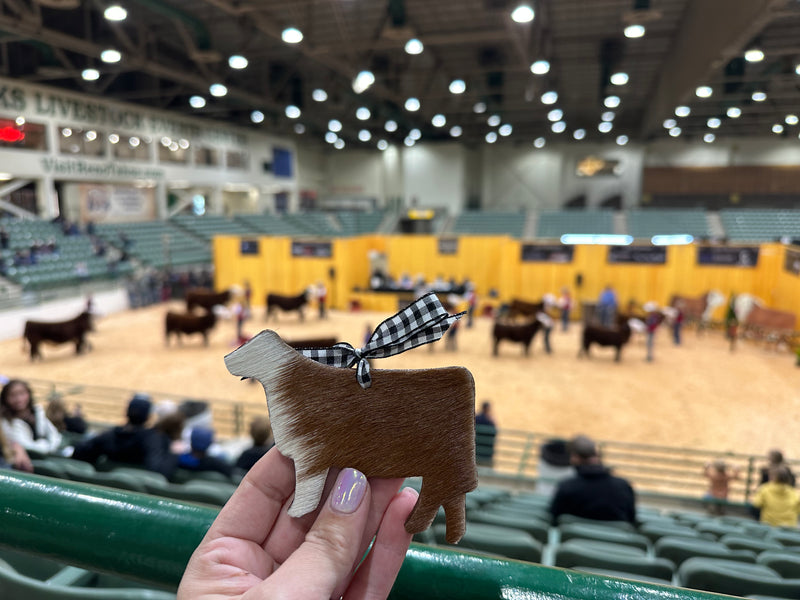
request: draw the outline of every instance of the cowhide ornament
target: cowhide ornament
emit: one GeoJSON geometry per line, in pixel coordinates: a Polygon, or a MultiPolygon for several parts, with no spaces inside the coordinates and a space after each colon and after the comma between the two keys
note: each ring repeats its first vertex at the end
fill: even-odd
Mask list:
{"type": "Polygon", "coordinates": [[[428,529],[441,505],[446,511],[446,542],[457,543],[465,532],[465,494],[477,487],[474,422],[474,381],[470,372],[462,367],[415,370],[371,370],[372,384],[367,390],[359,385],[353,369],[328,366],[307,358],[289,346],[273,330],[265,330],[224,358],[227,369],[235,376],[258,379],[264,387],[276,446],[280,452],[295,461],[296,493],[288,515],[298,517],[313,511],[320,502],[329,468],[356,468],[369,477],[389,478],[422,477],[422,488],[416,504],[405,524],[406,531],[413,534],[428,529]]]}

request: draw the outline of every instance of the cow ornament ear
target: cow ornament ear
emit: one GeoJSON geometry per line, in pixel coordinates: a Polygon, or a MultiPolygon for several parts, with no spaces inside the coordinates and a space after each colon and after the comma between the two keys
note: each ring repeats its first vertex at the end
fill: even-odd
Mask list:
{"type": "Polygon", "coordinates": [[[419,533],[430,526],[441,505],[445,508],[448,543],[458,543],[465,530],[465,494],[477,487],[474,420],[475,393],[473,377],[464,367],[411,370],[370,370],[367,359],[386,357],[438,339],[460,315],[449,315],[432,293],[380,324],[366,345],[360,349],[341,343],[329,348],[297,351],[285,343],[275,331],[265,330],[225,357],[226,368],[235,376],[258,379],[264,386],[277,450],[295,462],[296,492],[289,514],[298,518],[318,507],[329,468],[353,467],[370,477],[391,478],[422,477],[420,496],[404,527],[410,533],[419,533]],[[356,372],[345,367],[357,366],[356,372]]]}

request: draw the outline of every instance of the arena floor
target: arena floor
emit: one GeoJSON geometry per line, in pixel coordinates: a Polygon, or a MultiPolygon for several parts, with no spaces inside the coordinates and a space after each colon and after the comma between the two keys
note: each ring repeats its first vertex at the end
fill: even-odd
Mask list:
{"type": "MultiPolygon", "coordinates": [[[[541,337],[536,339],[531,356],[524,357],[521,346],[503,342],[497,359],[491,355],[491,319],[481,318],[468,330],[463,322],[458,335],[458,352],[447,352],[443,342],[378,361],[381,368],[420,368],[461,364],[471,370],[476,382],[476,401],[491,400],[500,428],[535,431],[568,437],[580,432],[602,439],[760,454],[772,447],[781,447],[790,459],[800,456],[798,389],[799,370],[792,355],[741,341],[733,353],[719,331],[698,335],[692,330],[684,330],[684,344],[674,347],[666,327],[657,333],[654,363],[646,363],[644,337],[635,337],[624,350],[621,364],[613,362],[613,349],[594,349],[592,358],[577,358],[580,325],[574,323],[568,332],[553,330],[551,355],[544,354],[541,337]]],[[[222,357],[234,349],[235,327],[233,321],[219,321],[205,348],[199,335],[185,338],[182,346],[164,346],[164,314],[169,307],[183,310],[176,302],[98,318],[95,333],[90,334],[93,352],[75,357],[73,347],[43,347],[43,362],[31,363],[17,339],[0,343],[1,370],[7,376],[110,386],[151,391],[157,399],[207,398],[264,404],[263,390],[228,374],[222,357]]],[[[295,314],[283,315],[268,325],[260,309],[244,328],[252,334],[270,326],[288,340],[332,336],[359,346],[367,324],[374,326],[389,315],[365,312],[333,312],[323,321],[310,311],[302,324],[295,314]]]]}

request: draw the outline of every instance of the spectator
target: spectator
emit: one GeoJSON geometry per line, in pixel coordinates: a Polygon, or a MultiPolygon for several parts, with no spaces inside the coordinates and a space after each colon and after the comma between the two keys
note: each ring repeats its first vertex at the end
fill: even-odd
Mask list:
{"type": "Polygon", "coordinates": [[[253,419],[250,425],[250,434],[253,441],[253,446],[243,451],[237,460],[235,466],[244,471],[249,471],[252,466],[274,445],[270,423],[267,417],[261,416],[253,419]]]}
{"type": "Polygon", "coordinates": [[[166,436],[170,442],[170,451],[177,455],[187,451],[188,447],[183,438],[184,429],[186,418],[182,411],[177,409],[162,414],[156,423],[153,428],[166,436]]]}
{"type": "MultiPolygon", "coordinates": [[[[457,351],[457,336],[460,325],[460,321],[456,319],[450,326],[446,334],[445,341],[445,346],[446,350],[451,351],[457,351]]],[[[434,347],[431,343],[430,348],[434,347]]]]}
{"type": "Polygon", "coordinates": [[[653,361],[654,336],[657,329],[663,319],[663,315],[659,312],[656,303],[650,303],[645,304],[644,309],[646,312],[645,323],[647,338],[647,355],[646,359],[649,363],[653,361]]]}
{"type": "Polygon", "coordinates": [[[564,332],[568,331],[568,327],[570,319],[570,314],[572,307],[572,300],[570,292],[566,286],[561,289],[561,295],[558,300],[558,306],[561,312],[560,316],[562,325],[562,331],[564,332]]]}
{"type": "Polygon", "coordinates": [[[790,484],[793,488],[796,482],[793,474],[788,464],[786,464],[782,451],[778,449],[770,449],[767,455],[768,464],[760,469],[760,484],[764,484],[769,481],[771,468],[772,469],[779,466],[785,466],[789,474],[790,480],[790,484]]]}
{"type": "Polygon", "coordinates": [[[709,501],[707,505],[710,513],[714,515],[720,515],[724,514],[724,503],[727,501],[729,492],[729,485],[731,481],[738,479],[739,475],[738,469],[729,470],[724,460],[718,460],[711,463],[707,463],[704,468],[703,474],[708,480],[709,488],[704,497],[705,499],[709,501]]]}
{"type": "Polygon", "coordinates": [[[315,294],[318,306],[319,318],[323,320],[326,316],[326,311],[327,289],[325,285],[322,281],[318,281],[316,285],[314,293],[315,294]]]}
{"type": "Polygon", "coordinates": [[[760,522],[774,526],[797,527],[800,510],[800,496],[792,484],[793,478],[786,464],[772,467],[769,471],[769,481],[759,486],[752,501],[753,506],[760,509],[760,522]]]}
{"type": "Polygon", "coordinates": [[[18,443],[6,439],[1,427],[0,430],[0,469],[15,469],[27,472],[33,472],[33,468],[32,463],[25,449],[18,443]]]}
{"type": "Polygon", "coordinates": [[[685,317],[683,310],[684,303],[682,301],[678,301],[675,306],[675,310],[672,319],[672,323],[673,341],[675,345],[681,345],[681,332],[685,317]]]}
{"type": "Polygon", "coordinates": [[[2,428],[6,437],[9,441],[19,443],[26,451],[31,450],[44,454],[56,452],[61,443],[62,437],[55,425],[47,418],[44,408],[34,402],[33,396],[29,386],[26,382],[19,380],[10,380],[0,392],[0,415],[2,419],[2,428]]]}
{"type": "Polygon", "coordinates": [[[617,298],[613,289],[610,285],[606,285],[599,298],[597,306],[599,320],[601,325],[605,327],[613,327],[617,308],[617,298]]]}
{"type": "Polygon", "coordinates": [[[563,514],[569,514],[588,519],[612,521],[624,521],[635,523],[636,516],[634,491],[628,481],[612,475],[609,469],[603,465],[595,442],[586,436],[580,435],[572,440],[569,446],[571,462],[576,471],[576,476],[562,481],[558,485],[550,509],[554,522],[563,514]]]}
{"type": "Polygon", "coordinates": [[[233,471],[232,466],[226,461],[216,456],[209,455],[208,450],[214,440],[214,433],[212,429],[200,426],[193,428],[190,439],[191,447],[190,451],[180,455],[178,463],[181,468],[193,471],[217,471],[230,478],[233,471]]]}
{"type": "Polygon", "coordinates": [[[70,413],[65,403],[59,398],[54,398],[49,401],[46,411],[46,415],[60,433],[66,432],[78,434],[82,434],[86,433],[88,426],[82,414],[80,405],[77,405],[75,409],[70,413]]]}
{"type": "Polygon", "coordinates": [[[569,477],[574,477],[575,471],[571,464],[568,443],[562,439],[550,439],[541,446],[537,472],[537,477],[535,489],[536,493],[551,497],[560,481],[569,477]]]}
{"type": "Polygon", "coordinates": [[[169,479],[177,466],[177,457],[169,451],[170,439],[161,431],[145,428],[152,408],[151,398],[145,394],[136,394],[129,402],[127,410],[127,424],[113,428],[77,444],[74,449],[73,458],[95,463],[103,456],[110,460],[140,466],[149,470],[161,473],[169,479]]]}
{"type": "Polygon", "coordinates": [[[481,410],[475,415],[476,435],[476,460],[478,465],[489,466],[493,466],[493,459],[495,440],[497,432],[496,425],[491,413],[491,405],[489,401],[484,401],[481,406],[481,410]]]}
{"type": "Polygon", "coordinates": [[[467,310],[467,328],[472,328],[473,326],[474,313],[477,305],[477,295],[474,284],[468,281],[465,285],[466,291],[466,298],[468,307],[467,310]]]}

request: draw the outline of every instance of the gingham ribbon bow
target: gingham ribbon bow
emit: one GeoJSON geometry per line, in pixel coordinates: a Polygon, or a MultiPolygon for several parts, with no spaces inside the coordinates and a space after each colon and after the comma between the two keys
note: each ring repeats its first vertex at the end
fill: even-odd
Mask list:
{"type": "Polygon", "coordinates": [[[362,388],[366,389],[370,387],[372,382],[368,359],[388,357],[440,339],[447,329],[465,313],[450,315],[441,304],[435,293],[429,293],[388,319],[382,322],[375,330],[363,348],[357,349],[345,341],[328,348],[300,349],[300,353],[309,358],[326,365],[349,368],[357,364],[356,377],[362,388]]]}

